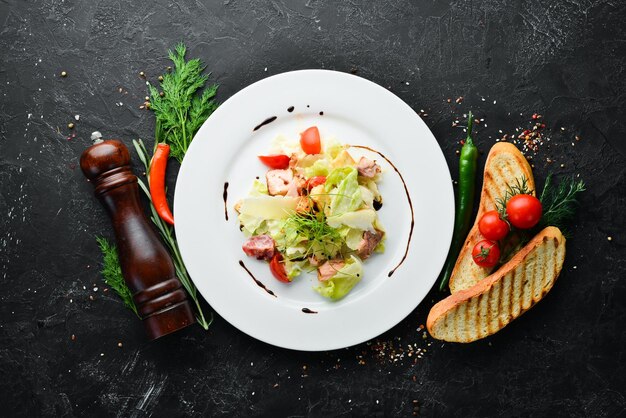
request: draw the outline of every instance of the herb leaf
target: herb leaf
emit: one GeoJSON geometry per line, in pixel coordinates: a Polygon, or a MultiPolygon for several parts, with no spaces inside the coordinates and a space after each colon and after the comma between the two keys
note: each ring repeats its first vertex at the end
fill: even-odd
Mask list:
{"type": "Polygon", "coordinates": [[[495,198],[497,210],[502,219],[507,220],[506,206],[509,200],[513,197],[520,194],[526,194],[533,195],[534,190],[528,188],[528,179],[524,176],[515,180],[515,184],[512,185],[510,184],[507,185],[507,190],[502,198],[495,198]]]}
{"type": "Polygon", "coordinates": [[[151,99],[150,107],[154,112],[156,119],[156,127],[155,138],[156,142],[164,142],[170,145],[170,151],[172,156],[181,162],[196,132],[204,122],[219,105],[214,101],[218,86],[214,84],[207,87],[201,95],[197,94],[205,85],[210,75],[203,73],[205,67],[199,59],[185,60],[186,48],[183,43],[178,43],[174,50],[169,50],[169,57],[174,65],[173,71],[162,75],[161,87],[163,96],[156,86],[149,85],[151,99]]]}
{"type": "Polygon", "coordinates": [[[96,237],[96,240],[99,246],[103,256],[103,266],[101,272],[104,278],[105,283],[113,289],[119,296],[121,298],[124,305],[135,313],[139,318],[139,315],[130,290],[126,284],[123,277],[120,263],[116,246],[112,244],[103,237],[96,237]]]}
{"type": "Polygon", "coordinates": [[[565,225],[574,215],[578,204],[577,195],[586,190],[583,180],[576,180],[572,177],[562,179],[556,187],[552,185],[552,174],[548,174],[540,199],[543,206],[543,215],[539,223],[540,228],[551,225],[556,226],[565,231],[565,225]]]}

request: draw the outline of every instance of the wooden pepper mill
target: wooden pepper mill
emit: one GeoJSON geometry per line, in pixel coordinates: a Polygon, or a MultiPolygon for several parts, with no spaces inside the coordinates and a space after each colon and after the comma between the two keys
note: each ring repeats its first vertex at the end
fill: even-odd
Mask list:
{"type": "Polygon", "coordinates": [[[194,314],[181,283],[175,274],[175,269],[169,254],[148,222],[140,203],[137,177],[131,172],[129,151],[124,144],[117,140],[101,140],[98,133],[94,133],[95,143],[84,151],[80,160],[80,165],[84,174],[94,185],[96,195],[109,214],[114,228],[122,272],[126,283],[130,289],[149,338],[155,339],[187,326],[195,322],[194,314]]]}

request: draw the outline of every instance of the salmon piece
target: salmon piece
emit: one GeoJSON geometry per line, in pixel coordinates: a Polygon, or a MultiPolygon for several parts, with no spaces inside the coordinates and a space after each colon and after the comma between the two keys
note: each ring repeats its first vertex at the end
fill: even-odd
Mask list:
{"type": "Polygon", "coordinates": [[[276,195],[286,195],[292,182],[294,177],[291,169],[276,169],[270,170],[266,173],[266,180],[268,189],[268,193],[273,196],[276,195]]]}
{"type": "Polygon", "coordinates": [[[374,178],[381,170],[380,166],[373,161],[365,157],[361,157],[357,165],[358,174],[363,177],[368,178],[374,178]]]}
{"type": "Polygon", "coordinates": [[[306,185],[306,181],[303,177],[299,175],[295,175],[292,180],[288,187],[287,191],[286,196],[293,197],[297,197],[303,195],[302,191],[306,185]]]}
{"type": "Polygon", "coordinates": [[[382,239],[384,234],[382,231],[376,230],[374,233],[367,231],[363,232],[363,237],[356,250],[359,257],[363,260],[367,259],[373,252],[375,248],[382,239]]]}
{"type": "Polygon", "coordinates": [[[249,256],[254,257],[260,260],[271,260],[274,255],[275,251],[275,242],[268,234],[259,235],[250,237],[242,246],[243,251],[249,256]]]}
{"type": "Polygon", "coordinates": [[[336,274],[338,270],[345,266],[345,262],[338,260],[330,260],[325,262],[325,263],[318,267],[318,281],[325,281],[331,278],[336,274]]]}

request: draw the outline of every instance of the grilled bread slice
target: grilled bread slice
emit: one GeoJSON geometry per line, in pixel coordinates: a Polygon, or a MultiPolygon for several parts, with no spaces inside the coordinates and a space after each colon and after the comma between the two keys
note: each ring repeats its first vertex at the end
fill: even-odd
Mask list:
{"type": "Polygon", "coordinates": [[[451,342],[472,342],[497,332],[529,309],[550,291],[562,268],[565,255],[565,238],[557,227],[547,227],[538,234],[508,262],[497,271],[469,289],[455,293],[433,306],[427,319],[427,329],[434,338],[451,342]]]}
{"type": "Polygon", "coordinates": [[[450,278],[449,285],[452,294],[470,288],[490,274],[493,269],[479,266],[475,263],[472,257],[472,250],[477,243],[483,239],[478,227],[478,223],[483,214],[496,208],[496,200],[504,197],[508,189],[509,185],[513,185],[522,178],[526,178],[528,188],[534,192],[535,184],[531,168],[527,160],[513,143],[499,142],[492,147],[485,163],[484,176],[479,207],[476,219],[460,252],[450,278]]]}

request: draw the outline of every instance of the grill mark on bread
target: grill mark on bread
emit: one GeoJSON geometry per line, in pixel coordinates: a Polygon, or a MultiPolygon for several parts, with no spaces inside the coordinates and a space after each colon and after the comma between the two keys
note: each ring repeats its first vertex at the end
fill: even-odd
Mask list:
{"type": "Polygon", "coordinates": [[[537,303],[553,286],[561,270],[565,252],[565,239],[556,227],[548,227],[541,232],[512,260],[503,266],[500,270],[461,294],[454,294],[434,306],[429,315],[427,322],[428,330],[434,338],[455,342],[469,342],[483,338],[496,332],[520,316],[537,303]],[[512,294],[517,299],[518,305],[511,303],[512,294]],[[524,298],[524,293],[527,299],[523,307],[519,304],[524,298]],[[540,297],[534,297],[535,290],[540,297]],[[547,235],[548,240],[542,239],[547,235]],[[541,266],[533,265],[538,262],[541,266]]]}
{"type": "Polygon", "coordinates": [[[513,269],[510,273],[510,278],[509,305],[509,312],[513,313],[514,292],[515,279],[516,273],[515,269],[513,269]]]}

